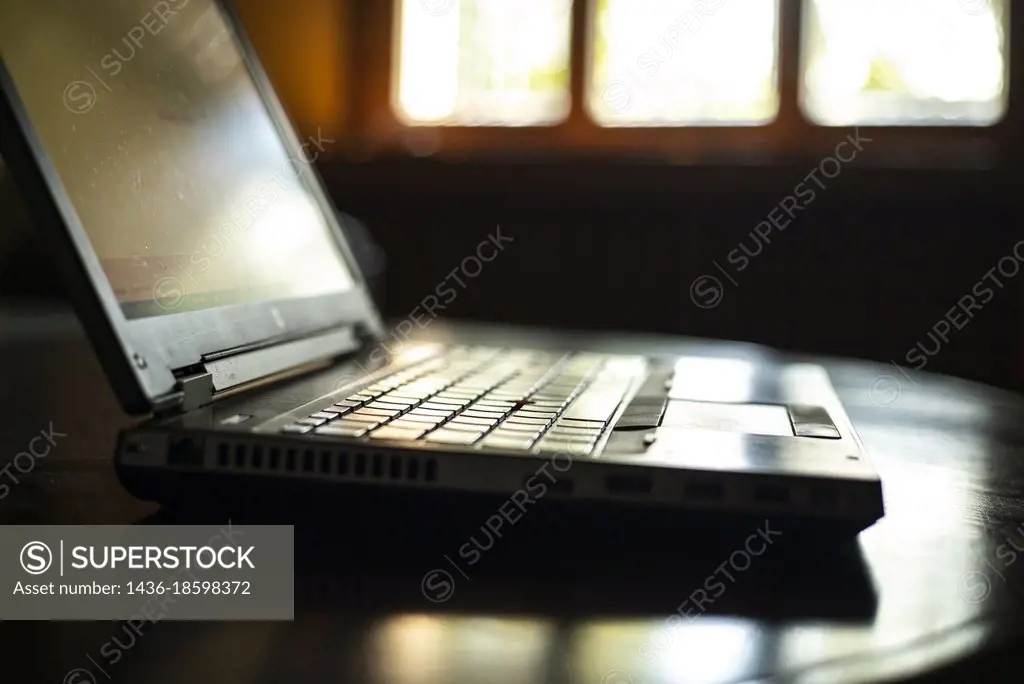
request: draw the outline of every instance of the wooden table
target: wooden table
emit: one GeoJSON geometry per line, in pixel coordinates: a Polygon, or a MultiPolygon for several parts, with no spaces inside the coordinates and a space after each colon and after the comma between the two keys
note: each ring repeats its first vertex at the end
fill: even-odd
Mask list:
{"type": "MultiPolygon", "coordinates": [[[[736,579],[720,601],[693,620],[671,619],[678,605],[724,560],[688,539],[654,536],[638,548],[609,543],[580,564],[577,541],[551,529],[514,531],[488,568],[458,581],[449,599],[435,603],[421,591],[424,575],[441,562],[449,541],[423,537],[421,521],[411,520],[386,501],[327,520],[300,522],[298,528],[319,527],[336,560],[329,569],[300,575],[294,623],[160,623],[146,625],[138,636],[119,623],[2,623],[3,640],[18,681],[83,683],[92,682],[371,682],[375,684],[492,683],[654,684],[663,682],[826,681],[927,678],[954,681],[1021,681],[1020,639],[1024,586],[1024,549],[1024,466],[1018,447],[1024,440],[1024,401],[1011,393],[936,375],[905,376],[891,365],[818,359],[825,363],[883,480],[887,515],[852,543],[836,548],[782,548],[736,579]]],[[[116,480],[110,460],[117,429],[127,424],[73,318],[64,313],[19,309],[0,314],[0,465],[5,464],[43,430],[61,432],[51,453],[18,477],[0,501],[0,523],[132,523],[160,518],[155,505],[130,498],[116,480]]],[[[752,346],[660,337],[608,338],[596,335],[586,342],[591,348],[624,350],[641,343],[667,353],[704,353],[755,358],[767,352],[752,346]]],[[[435,523],[466,539],[482,520],[454,515],[458,503],[438,505],[435,523]]],[[[492,335],[493,331],[461,326],[461,333],[492,335]]],[[[452,330],[437,323],[431,332],[441,339],[452,330]]],[[[594,519],[597,538],[610,520],[594,519]]]]}

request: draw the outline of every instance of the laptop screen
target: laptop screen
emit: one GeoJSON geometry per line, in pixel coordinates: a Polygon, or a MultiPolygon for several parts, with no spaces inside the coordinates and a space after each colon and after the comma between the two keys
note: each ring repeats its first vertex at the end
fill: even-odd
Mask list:
{"type": "Polygon", "coordinates": [[[334,241],[324,215],[299,173],[332,143],[320,134],[304,140],[303,153],[289,155],[243,61],[241,46],[214,0],[1,0],[0,4],[0,52],[40,139],[61,180],[127,318],[139,318],[261,300],[294,298],[340,292],[353,287],[353,278],[334,241]]]}

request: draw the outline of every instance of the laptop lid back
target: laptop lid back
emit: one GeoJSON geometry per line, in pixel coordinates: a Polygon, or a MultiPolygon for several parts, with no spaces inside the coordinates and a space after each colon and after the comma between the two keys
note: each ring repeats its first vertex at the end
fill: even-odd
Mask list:
{"type": "MultiPolygon", "coordinates": [[[[217,0],[5,0],[0,6],[0,79],[2,86],[3,153],[23,189],[68,281],[79,312],[126,411],[146,413],[180,393],[181,379],[211,360],[247,350],[286,345],[291,353],[276,358],[270,373],[353,350],[362,334],[380,334],[380,319],[312,162],[327,151],[330,141],[318,134],[300,140],[288,122],[233,13],[217,0]],[[320,344],[301,342],[320,335],[320,344]]],[[[215,391],[255,378],[215,376],[215,391]]]]}

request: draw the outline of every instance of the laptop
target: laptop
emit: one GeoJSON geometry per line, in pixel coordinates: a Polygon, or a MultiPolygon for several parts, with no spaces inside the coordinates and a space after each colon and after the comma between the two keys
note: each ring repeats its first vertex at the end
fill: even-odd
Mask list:
{"type": "Polygon", "coordinates": [[[314,483],[339,490],[418,490],[439,496],[542,492],[563,501],[690,512],[788,516],[859,531],[884,515],[880,482],[823,367],[801,363],[560,349],[547,335],[510,346],[501,339],[418,343],[383,323],[346,232],[346,217],[334,209],[312,163],[323,149],[318,137],[301,138],[289,123],[231,7],[214,0],[123,0],[84,4],[76,0],[11,0],[0,7],[2,153],[35,214],[113,389],[127,413],[148,417],[120,435],[115,460],[123,482],[138,496],[160,500],[183,498],[206,476],[235,485],[314,483]]]}

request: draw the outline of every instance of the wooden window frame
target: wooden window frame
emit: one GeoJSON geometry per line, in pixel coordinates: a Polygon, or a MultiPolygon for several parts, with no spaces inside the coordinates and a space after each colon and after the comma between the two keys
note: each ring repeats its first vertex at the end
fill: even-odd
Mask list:
{"type": "MultiPolygon", "coordinates": [[[[779,111],[774,121],[756,126],[603,127],[590,117],[586,103],[595,1],[575,0],[572,11],[569,115],[561,124],[530,127],[434,125],[405,125],[393,109],[400,1],[363,3],[352,0],[353,29],[348,63],[355,66],[348,81],[352,112],[347,128],[352,132],[351,155],[360,160],[387,157],[432,156],[458,159],[569,160],[610,158],[660,164],[709,165],[772,165],[828,155],[853,128],[815,125],[801,110],[799,100],[802,26],[805,0],[779,0],[779,111]]],[[[904,168],[985,169],[1019,163],[1024,145],[1024,69],[1021,46],[1024,38],[1024,11],[1009,11],[1007,103],[1004,118],[990,126],[864,126],[862,133],[873,140],[872,164],[904,168]]]]}

